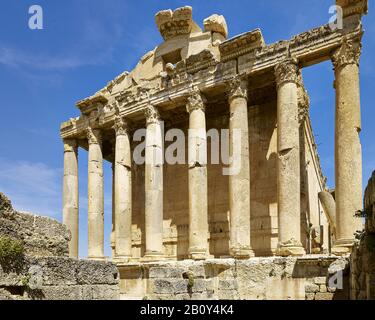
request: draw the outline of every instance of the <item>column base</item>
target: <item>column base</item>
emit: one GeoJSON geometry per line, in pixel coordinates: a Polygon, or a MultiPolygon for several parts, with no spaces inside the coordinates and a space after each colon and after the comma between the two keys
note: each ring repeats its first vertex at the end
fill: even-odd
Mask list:
{"type": "Polygon", "coordinates": [[[246,247],[243,248],[231,248],[230,250],[230,254],[232,258],[237,259],[245,260],[256,256],[255,255],[254,251],[250,248],[246,247]]]}
{"type": "Polygon", "coordinates": [[[291,239],[291,240],[281,243],[278,244],[278,247],[276,251],[276,254],[280,256],[302,256],[306,254],[306,252],[301,243],[295,239],[291,239]]]}
{"type": "Polygon", "coordinates": [[[144,256],[139,260],[142,262],[153,262],[160,261],[165,259],[165,255],[164,257],[163,253],[157,252],[146,252],[144,256]]]}
{"type": "Polygon", "coordinates": [[[114,263],[126,263],[131,262],[129,261],[133,258],[130,256],[114,256],[112,260],[113,260],[114,263]]]}
{"type": "Polygon", "coordinates": [[[189,250],[189,258],[193,260],[205,260],[209,257],[208,256],[207,250],[199,250],[193,249],[195,250],[189,250]]]}
{"type": "Polygon", "coordinates": [[[354,244],[354,239],[341,239],[335,241],[334,245],[331,250],[332,254],[339,256],[347,255],[351,253],[352,252],[352,248],[354,244]]]}
{"type": "Polygon", "coordinates": [[[88,258],[88,260],[99,261],[106,261],[108,260],[107,257],[101,256],[88,256],[87,260],[88,258]]]}

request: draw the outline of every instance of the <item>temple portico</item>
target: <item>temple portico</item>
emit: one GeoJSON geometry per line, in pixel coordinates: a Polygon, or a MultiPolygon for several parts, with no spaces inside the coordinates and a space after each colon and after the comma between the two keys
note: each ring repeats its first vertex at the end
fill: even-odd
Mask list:
{"type": "Polygon", "coordinates": [[[112,236],[113,260],[120,264],[172,260],[222,258],[248,259],[255,256],[301,256],[307,253],[329,253],[331,244],[311,236],[311,229],[322,230],[326,239],[332,239],[333,254],[346,254],[350,251],[359,222],[353,214],[362,207],[360,121],[359,62],[362,33],[360,18],[365,11],[345,11],[347,24],[343,30],[332,30],[328,24],[296,36],[289,40],[267,45],[259,28],[227,40],[228,31],[224,17],[215,15],[205,19],[203,31],[193,20],[190,6],[161,12],[156,15],[156,24],[164,40],[156,49],[145,54],[133,71],[123,73],[94,95],[76,103],[81,115],[62,124],[61,133],[64,143],[64,176],[63,221],[71,231],[70,256],[78,257],[79,226],[78,155],[81,150],[88,150],[88,259],[104,260],[104,206],[103,161],[109,161],[113,168],[113,191],[112,236]],[[319,194],[328,191],[320,165],[309,115],[309,99],[302,80],[302,68],[331,59],[334,66],[336,100],[335,137],[335,166],[336,188],[332,205],[321,204],[319,194]],[[164,157],[167,148],[176,141],[165,140],[165,132],[178,127],[185,135],[185,163],[169,164],[164,157]],[[214,128],[219,134],[228,129],[228,147],[230,163],[212,163],[213,140],[206,132],[214,128]],[[143,143],[144,163],[138,163],[136,155],[143,143]],[[142,142],[136,137],[137,130],[144,130],[142,142]],[[228,174],[223,174],[223,168],[230,169],[228,174]]]}

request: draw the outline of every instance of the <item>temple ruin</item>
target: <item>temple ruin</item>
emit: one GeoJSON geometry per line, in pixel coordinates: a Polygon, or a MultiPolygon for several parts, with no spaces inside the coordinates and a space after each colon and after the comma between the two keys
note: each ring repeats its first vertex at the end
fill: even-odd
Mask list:
{"type": "MultiPolygon", "coordinates": [[[[134,70],[124,72],[93,95],[76,103],[81,115],[62,123],[60,132],[64,143],[64,176],[63,221],[71,232],[70,257],[78,257],[79,228],[78,223],[78,149],[88,151],[88,259],[104,261],[104,219],[103,160],[113,164],[113,202],[111,243],[113,259],[120,271],[121,291],[124,296],[138,296],[149,294],[143,279],[173,277],[159,274],[147,268],[172,265],[183,273],[184,265],[202,267],[208,260],[216,277],[222,268],[231,270],[235,260],[242,264],[264,256],[271,265],[280,256],[291,265],[305,263],[327,267],[339,256],[350,253],[354,242],[354,233],[361,228],[361,220],[354,217],[355,212],[362,209],[362,172],[359,76],[362,31],[361,16],[367,13],[367,0],[337,0],[336,4],[343,8],[344,29],[336,29],[327,24],[273,44],[267,44],[259,28],[228,39],[228,29],[224,16],[214,14],[203,21],[203,30],[193,19],[191,6],[156,13],[156,25],[165,41],[142,57],[134,70]],[[334,87],[336,94],[335,143],[335,190],[328,190],[322,171],[309,115],[309,97],[303,83],[301,69],[328,60],[332,61],[335,76],[334,87]],[[229,129],[229,149],[232,159],[239,159],[240,169],[236,174],[224,175],[223,168],[232,166],[225,163],[212,163],[212,138],[200,132],[229,129]],[[174,128],[182,130],[186,138],[185,163],[170,164],[158,159],[175,141],[172,137],[166,138],[165,133],[174,128]],[[134,161],[135,149],[144,142],[146,164],[139,164],[134,161]],[[135,132],[144,127],[145,140],[135,139],[135,132]],[[236,140],[235,129],[241,133],[241,140],[236,140]],[[139,270],[148,270],[146,275],[139,270]]],[[[302,268],[296,281],[309,276],[302,268]]],[[[161,290],[158,294],[166,298],[170,292],[161,290]]],[[[252,298],[250,294],[240,293],[241,298],[252,298]]],[[[299,298],[299,288],[290,296],[299,298]]]]}

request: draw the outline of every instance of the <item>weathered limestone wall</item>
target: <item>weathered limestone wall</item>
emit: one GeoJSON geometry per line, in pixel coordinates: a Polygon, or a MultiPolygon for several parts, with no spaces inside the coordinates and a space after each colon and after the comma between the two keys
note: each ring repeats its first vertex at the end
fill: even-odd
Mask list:
{"type": "Polygon", "coordinates": [[[325,211],[319,198],[319,193],[325,190],[322,179],[319,172],[320,168],[319,159],[314,145],[315,143],[312,133],[308,128],[310,124],[309,120],[306,120],[306,122],[301,128],[301,144],[303,144],[303,149],[301,146],[301,238],[305,237],[305,241],[303,244],[307,252],[314,253],[328,253],[330,237],[329,236],[329,225],[325,211]],[[310,233],[310,237],[305,236],[310,233]]]}
{"type": "Polygon", "coordinates": [[[265,256],[274,254],[277,248],[278,240],[278,222],[277,199],[277,129],[276,125],[277,121],[276,101],[260,105],[249,106],[249,127],[250,157],[251,169],[250,167],[251,195],[251,246],[257,256],[265,256]]]}
{"type": "Polygon", "coordinates": [[[20,265],[10,268],[4,265],[0,264],[0,299],[23,300],[35,299],[38,300],[111,300],[119,298],[118,275],[118,271],[115,265],[111,263],[83,260],[78,260],[65,257],[25,257],[20,265]]]}
{"type": "Polygon", "coordinates": [[[365,231],[361,236],[359,243],[355,244],[351,257],[351,293],[350,298],[354,300],[375,300],[375,171],[374,171],[369,181],[365,192],[364,203],[364,212],[366,216],[366,226],[365,231]]]}
{"type": "Polygon", "coordinates": [[[344,286],[342,291],[329,286],[329,271],[336,263],[336,257],[320,256],[301,258],[282,258],[278,257],[258,258],[252,258],[248,260],[220,259],[215,259],[197,262],[191,260],[136,264],[119,266],[121,299],[149,299],[172,300],[207,299],[251,299],[260,300],[269,299],[327,300],[348,298],[347,279],[344,279],[344,286]]]}
{"type": "MultiPolygon", "coordinates": [[[[119,275],[115,264],[102,261],[79,260],[68,257],[70,234],[66,226],[48,217],[42,217],[25,213],[20,213],[13,210],[9,201],[4,195],[0,193],[0,239],[11,239],[11,241],[20,241],[23,245],[23,252],[11,259],[0,255],[0,299],[26,299],[61,300],[69,299],[76,300],[119,299],[119,275]]],[[[10,249],[2,247],[3,252],[10,249]]]]}

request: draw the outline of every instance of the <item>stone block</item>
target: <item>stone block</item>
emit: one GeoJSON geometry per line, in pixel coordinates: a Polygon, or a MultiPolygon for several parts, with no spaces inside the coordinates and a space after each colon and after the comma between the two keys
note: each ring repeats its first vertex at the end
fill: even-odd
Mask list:
{"type": "Polygon", "coordinates": [[[155,279],[154,284],[153,292],[156,294],[175,294],[188,293],[188,280],[183,279],[179,280],[155,279]]]}
{"type": "Polygon", "coordinates": [[[318,285],[310,283],[309,283],[305,285],[305,292],[308,293],[314,293],[319,292],[320,289],[318,285]]]}
{"type": "Polygon", "coordinates": [[[149,271],[149,278],[182,278],[182,274],[185,270],[181,268],[169,267],[151,267],[149,271]]]}
{"type": "Polygon", "coordinates": [[[315,298],[315,293],[306,293],[306,300],[314,300],[315,298]]]}
{"type": "Polygon", "coordinates": [[[327,291],[327,286],[325,285],[321,285],[318,287],[320,287],[319,291],[322,293],[326,293],[328,290],[327,291]]]}
{"type": "Polygon", "coordinates": [[[114,264],[109,262],[97,261],[82,260],[77,262],[77,273],[76,275],[78,284],[119,284],[119,273],[117,268],[114,264]]]}
{"type": "Polygon", "coordinates": [[[230,279],[222,280],[223,279],[219,280],[219,290],[237,290],[238,288],[238,284],[236,279],[230,279]]]}
{"type": "Polygon", "coordinates": [[[314,279],[314,283],[318,285],[325,284],[327,283],[327,281],[326,277],[315,277],[314,279]]]}
{"type": "Polygon", "coordinates": [[[315,300],[333,300],[334,294],[332,293],[321,293],[319,292],[315,294],[315,300]]]}

